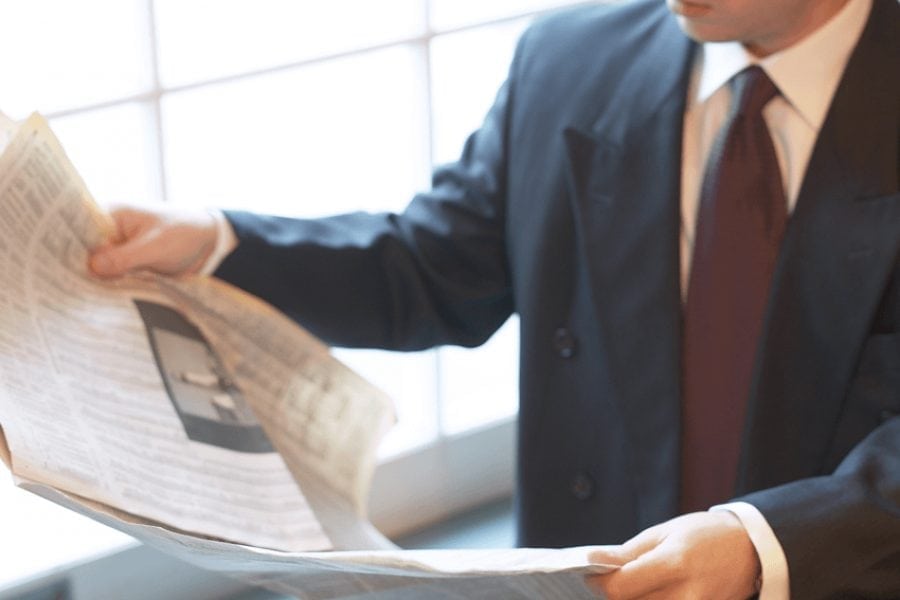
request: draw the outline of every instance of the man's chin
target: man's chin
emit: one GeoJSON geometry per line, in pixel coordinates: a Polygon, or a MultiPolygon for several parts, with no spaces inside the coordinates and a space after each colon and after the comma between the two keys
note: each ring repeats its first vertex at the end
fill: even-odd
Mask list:
{"type": "Polygon", "coordinates": [[[713,43],[720,42],[739,41],[740,36],[735,32],[712,23],[697,19],[693,19],[676,15],[676,19],[681,30],[689,37],[695,41],[701,43],[713,43]]]}
{"type": "Polygon", "coordinates": [[[672,13],[679,17],[679,20],[686,19],[701,19],[709,15],[713,10],[711,6],[702,2],[698,2],[690,0],[666,0],[667,6],[672,13]]]}
{"type": "Polygon", "coordinates": [[[666,0],[667,6],[676,18],[680,27],[687,36],[698,42],[716,42],[733,41],[735,38],[734,34],[717,25],[714,18],[714,10],[712,6],[701,2],[695,2],[688,0],[666,0]]]}
{"type": "Polygon", "coordinates": [[[703,43],[709,43],[735,41],[735,37],[711,27],[702,25],[682,17],[677,18],[680,27],[685,34],[696,42],[703,43]]]}

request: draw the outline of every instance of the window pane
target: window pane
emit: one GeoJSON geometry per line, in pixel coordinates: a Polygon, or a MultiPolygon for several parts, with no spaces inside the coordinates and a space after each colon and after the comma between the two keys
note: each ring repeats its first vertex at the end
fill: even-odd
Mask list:
{"type": "Polygon", "coordinates": [[[485,345],[473,350],[448,347],[440,350],[441,413],[444,433],[453,434],[497,420],[515,415],[517,411],[518,371],[518,319],[513,317],[485,345]]]}
{"type": "Polygon", "coordinates": [[[335,356],[390,396],[394,400],[397,414],[397,422],[386,436],[379,450],[379,457],[384,460],[432,441],[437,437],[436,371],[436,357],[434,352],[402,353],[368,350],[334,349],[335,356]]]}
{"type": "Polygon", "coordinates": [[[130,103],[111,108],[77,114],[52,120],[51,125],[96,200],[100,203],[159,201],[161,194],[155,129],[151,106],[143,104],[130,103]]]}
{"type": "Polygon", "coordinates": [[[424,27],[424,3],[420,0],[305,0],[156,0],[155,5],[161,78],[164,84],[169,86],[291,63],[301,60],[367,46],[419,34],[424,27]]]}
{"type": "Polygon", "coordinates": [[[586,2],[573,0],[430,0],[431,4],[430,20],[433,29],[442,30],[463,26],[483,21],[525,14],[540,10],[586,2]]]}
{"type": "Polygon", "coordinates": [[[170,95],[164,98],[163,115],[167,181],[170,198],[179,203],[251,208],[259,212],[314,216],[360,209],[401,209],[415,190],[427,182],[427,151],[423,135],[425,121],[420,82],[422,65],[418,53],[407,47],[396,48],[320,63],[311,66],[170,95]]]}
{"type": "Polygon", "coordinates": [[[13,117],[21,119],[34,110],[49,112],[128,96],[145,91],[151,84],[151,75],[146,0],[13,0],[3,2],[0,29],[0,78],[3,83],[2,110],[13,117]]]}
{"type": "Polygon", "coordinates": [[[433,123],[433,146],[435,162],[439,164],[457,159],[466,137],[480,125],[508,71],[518,37],[527,25],[528,20],[519,20],[508,24],[480,28],[436,37],[433,41],[431,51],[433,123]]]}

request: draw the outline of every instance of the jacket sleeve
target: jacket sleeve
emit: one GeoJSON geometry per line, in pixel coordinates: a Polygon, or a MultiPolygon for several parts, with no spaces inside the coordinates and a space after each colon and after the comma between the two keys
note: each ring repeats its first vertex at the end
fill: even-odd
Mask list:
{"type": "Polygon", "coordinates": [[[900,598],[900,416],[894,416],[876,429],[847,456],[833,474],[800,480],[739,498],[756,506],[769,522],[784,550],[788,561],[791,595],[795,600],[835,598],[900,598]]]}
{"type": "Polygon", "coordinates": [[[482,343],[507,319],[513,309],[505,236],[505,122],[512,86],[506,83],[480,129],[469,138],[459,161],[434,171],[432,191],[416,196],[402,214],[351,213],[312,221],[234,212],[225,213],[239,240],[236,250],[223,261],[215,275],[272,303],[328,343],[343,346],[414,350],[445,344],[472,346],[482,343]]]}

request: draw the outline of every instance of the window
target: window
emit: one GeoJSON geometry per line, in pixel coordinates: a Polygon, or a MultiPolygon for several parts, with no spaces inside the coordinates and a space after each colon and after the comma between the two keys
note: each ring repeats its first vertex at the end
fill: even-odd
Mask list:
{"type": "MultiPolygon", "coordinates": [[[[453,160],[469,132],[477,127],[503,79],[518,36],[535,13],[576,2],[569,0],[81,0],[15,0],[4,3],[0,31],[0,77],[4,88],[1,110],[19,120],[35,109],[44,112],[100,203],[161,200],[172,203],[240,208],[297,216],[316,216],[351,210],[401,210],[415,191],[427,187],[432,164],[453,160]]],[[[463,493],[465,498],[443,502],[445,509],[510,491],[512,479],[513,423],[516,410],[517,323],[513,318],[486,346],[475,350],[449,348],[410,354],[339,350],[335,354],[396,398],[399,421],[382,448],[383,473],[376,483],[373,515],[396,530],[412,525],[400,507],[377,505],[405,495],[396,486],[424,486],[420,477],[410,478],[408,468],[429,469],[441,494],[463,493]],[[487,465],[482,486],[458,440],[470,451],[486,446],[497,461],[487,465]]]]}

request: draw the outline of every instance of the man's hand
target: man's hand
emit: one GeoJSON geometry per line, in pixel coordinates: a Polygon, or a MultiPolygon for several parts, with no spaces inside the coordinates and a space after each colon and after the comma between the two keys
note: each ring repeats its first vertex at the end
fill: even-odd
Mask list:
{"type": "Polygon", "coordinates": [[[89,260],[90,269],[99,277],[118,277],[132,271],[144,269],[167,275],[178,276],[196,273],[203,265],[215,246],[217,237],[217,225],[214,217],[204,210],[180,210],[164,207],[149,209],[130,207],[122,207],[110,211],[117,229],[117,238],[93,251],[89,260]]]}
{"type": "Polygon", "coordinates": [[[608,600],[706,599],[715,600],[745,600],[757,592],[757,582],[761,567],[757,553],[741,523],[735,515],[726,511],[716,511],[687,514],[647,529],[621,546],[614,546],[592,552],[589,556],[590,562],[622,565],[620,569],[604,575],[587,576],[586,582],[593,592],[604,594],[608,600]]]}

